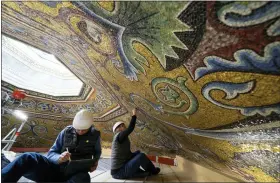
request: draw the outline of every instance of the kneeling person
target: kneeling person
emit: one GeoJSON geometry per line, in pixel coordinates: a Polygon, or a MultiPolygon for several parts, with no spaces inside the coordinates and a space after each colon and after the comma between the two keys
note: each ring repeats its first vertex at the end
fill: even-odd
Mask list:
{"type": "Polygon", "coordinates": [[[136,121],[136,108],[132,112],[132,118],[127,129],[123,122],[117,122],[113,127],[114,136],[112,144],[111,165],[111,174],[113,178],[118,179],[122,179],[136,177],[144,177],[148,175],[155,175],[159,173],[160,169],[155,167],[145,154],[138,151],[132,153],[130,149],[130,141],[128,137],[135,127],[136,121]],[[144,170],[140,169],[140,165],[144,170]]]}
{"type": "Polygon", "coordinates": [[[73,183],[84,182],[90,182],[90,178],[88,171],[92,172],[97,168],[98,162],[101,155],[100,132],[95,129],[92,125],[93,122],[91,113],[86,110],[81,110],[76,115],[73,121],[73,126],[71,125],[62,130],[59,134],[54,144],[49,151],[46,157],[38,153],[25,153],[3,168],[1,172],[2,182],[16,182],[23,176],[37,182],[69,182],[73,183]],[[68,161],[70,160],[71,156],[71,160],[90,159],[93,157],[98,160],[90,169],[80,172],[74,172],[70,175],[65,175],[64,171],[68,161]]]}

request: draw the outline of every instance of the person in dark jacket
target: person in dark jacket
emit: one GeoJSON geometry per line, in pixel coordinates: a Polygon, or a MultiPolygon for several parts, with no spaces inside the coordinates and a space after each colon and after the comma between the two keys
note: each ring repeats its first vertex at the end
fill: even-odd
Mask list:
{"type": "Polygon", "coordinates": [[[155,175],[160,172],[160,168],[154,166],[154,165],[148,158],[145,154],[139,151],[132,153],[130,149],[130,141],[128,137],[131,134],[135,127],[136,121],[136,108],[132,112],[132,118],[127,129],[123,122],[117,122],[113,127],[114,136],[112,144],[111,165],[111,174],[113,178],[118,179],[123,179],[137,177],[144,177],[150,175],[155,175]],[[141,170],[140,165],[142,168],[141,170]]]}
{"type": "Polygon", "coordinates": [[[100,132],[95,129],[92,125],[93,122],[91,113],[86,110],[81,110],[74,116],[73,125],[68,126],[60,132],[55,142],[46,156],[36,153],[25,153],[20,156],[3,168],[1,174],[2,182],[16,182],[23,176],[36,182],[67,182],[71,183],[84,182],[82,183],[90,182],[90,177],[88,173],[96,170],[101,153],[100,132]],[[64,171],[67,165],[69,160],[91,159],[93,158],[97,159],[96,163],[88,170],[74,173],[70,175],[66,175],[64,171]]]}

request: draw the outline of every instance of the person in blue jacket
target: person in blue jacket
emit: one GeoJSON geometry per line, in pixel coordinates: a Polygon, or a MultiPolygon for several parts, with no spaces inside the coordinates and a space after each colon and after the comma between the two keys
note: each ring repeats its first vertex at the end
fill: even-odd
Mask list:
{"type": "Polygon", "coordinates": [[[91,112],[84,110],[80,110],[75,116],[72,125],[68,126],[60,132],[55,142],[46,156],[36,153],[24,153],[2,169],[1,174],[2,182],[16,182],[23,176],[36,182],[67,182],[71,183],[84,182],[82,183],[90,182],[90,177],[88,172],[92,172],[96,170],[101,153],[100,132],[92,126],[93,121],[91,112]],[[69,160],[91,159],[93,158],[97,159],[96,163],[88,170],[68,175],[64,172],[69,160]]]}

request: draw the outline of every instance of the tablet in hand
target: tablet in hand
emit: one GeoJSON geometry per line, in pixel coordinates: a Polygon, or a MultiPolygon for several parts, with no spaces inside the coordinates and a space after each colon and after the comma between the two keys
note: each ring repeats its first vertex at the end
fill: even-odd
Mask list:
{"type": "Polygon", "coordinates": [[[79,172],[88,172],[93,165],[94,167],[94,163],[95,164],[97,160],[95,159],[83,159],[81,160],[73,160],[68,162],[68,164],[65,169],[64,173],[67,177],[68,176],[75,174],[79,172]]]}

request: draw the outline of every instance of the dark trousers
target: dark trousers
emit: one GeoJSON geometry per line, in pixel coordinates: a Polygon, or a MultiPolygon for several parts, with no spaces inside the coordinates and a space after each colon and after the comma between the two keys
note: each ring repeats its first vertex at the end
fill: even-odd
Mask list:
{"type": "Polygon", "coordinates": [[[74,175],[70,177],[65,177],[60,170],[60,166],[55,164],[51,162],[44,156],[40,154],[36,153],[24,153],[6,166],[2,170],[1,174],[2,182],[16,182],[23,176],[27,178],[36,182],[63,182],[74,183],[85,182],[90,183],[90,178],[88,172],[81,172],[74,175]]]}
{"type": "Polygon", "coordinates": [[[141,151],[138,151],[134,153],[134,157],[127,162],[118,172],[112,175],[113,178],[118,179],[134,178],[139,177],[145,177],[156,171],[154,164],[151,162],[145,154],[140,152],[141,151]],[[140,169],[140,165],[141,167],[146,171],[143,171],[140,169]]]}
{"type": "Polygon", "coordinates": [[[10,162],[2,152],[1,155],[1,169],[2,169],[7,165],[10,163],[10,162]]]}

